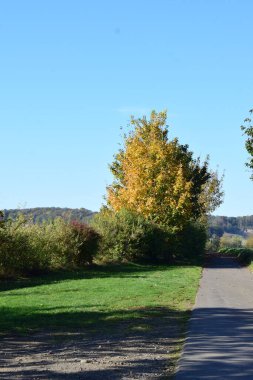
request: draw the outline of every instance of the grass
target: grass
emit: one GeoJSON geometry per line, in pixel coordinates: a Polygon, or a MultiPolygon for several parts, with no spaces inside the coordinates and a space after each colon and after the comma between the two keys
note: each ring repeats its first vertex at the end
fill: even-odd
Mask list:
{"type": "Polygon", "coordinates": [[[97,267],[78,272],[62,272],[29,279],[21,279],[14,281],[0,281],[0,333],[18,332],[25,333],[39,331],[44,329],[56,331],[71,331],[80,330],[90,332],[115,327],[123,322],[132,323],[131,328],[136,331],[150,328],[147,319],[159,317],[169,313],[176,315],[179,323],[184,322],[194,301],[201,272],[200,266],[154,266],[130,264],[126,265],[97,267]]]}

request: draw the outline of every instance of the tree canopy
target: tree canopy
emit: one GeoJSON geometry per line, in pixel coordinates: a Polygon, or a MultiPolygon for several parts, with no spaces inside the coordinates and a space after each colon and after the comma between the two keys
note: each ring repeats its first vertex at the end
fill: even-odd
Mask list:
{"type": "Polygon", "coordinates": [[[195,159],[188,146],[180,144],[177,138],[169,140],[168,135],[168,127],[166,123],[167,115],[166,111],[157,113],[153,111],[150,116],[150,121],[145,117],[137,119],[131,118],[132,130],[124,136],[124,144],[117,154],[110,168],[115,180],[107,189],[107,198],[108,206],[117,212],[123,208],[136,212],[162,226],[180,230],[188,221],[196,221],[215,209],[222,201],[221,181],[216,172],[212,172],[209,168],[208,158],[203,164],[199,158],[195,159]]]}
{"type": "MultiPolygon", "coordinates": [[[[245,137],[246,135],[245,147],[250,156],[248,161],[246,164],[246,166],[253,170],[253,126],[252,121],[250,117],[246,117],[248,118],[244,119],[244,123],[241,127],[242,131],[243,130],[245,137]]],[[[253,109],[252,109],[248,112],[251,114],[253,113],[253,109]]],[[[251,179],[253,180],[253,172],[251,175],[251,179]]]]}

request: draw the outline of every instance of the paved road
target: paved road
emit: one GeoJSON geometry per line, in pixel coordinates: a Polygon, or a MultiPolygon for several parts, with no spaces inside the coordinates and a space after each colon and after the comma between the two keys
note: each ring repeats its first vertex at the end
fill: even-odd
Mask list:
{"type": "Polygon", "coordinates": [[[209,266],[204,269],[196,302],[190,322],[188,336],[179,365],[175,380],[223,380],[232,379],[253,380],[253,276],[247,268],[240,268],[231,258],[215,258],[210,262],[209,266]]]}

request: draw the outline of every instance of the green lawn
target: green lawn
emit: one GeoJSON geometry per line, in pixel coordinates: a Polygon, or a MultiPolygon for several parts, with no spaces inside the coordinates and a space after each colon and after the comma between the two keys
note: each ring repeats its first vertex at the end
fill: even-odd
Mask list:
{"type": "Polygon", "coordinates": [[[74,273],[67,272],[57,273],[30,279],[23,279],[15,281],[0,281],[0,333],[37,331],[43,329],[62,331],[82,330],[88,332],[105,328],[112,328],[123,321],[136,323],[150,316],[160,316],[166,313],[177,313],[178,317],[184,319],[192,305],[194,301],[202,268],[198,266],[154,266],[129,264],[129,265],[97,267],[74,273]]]}

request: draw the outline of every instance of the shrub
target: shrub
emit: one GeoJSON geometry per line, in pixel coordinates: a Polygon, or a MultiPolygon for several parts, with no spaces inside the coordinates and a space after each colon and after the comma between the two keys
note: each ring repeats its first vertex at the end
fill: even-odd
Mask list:
{"type": "Polygon", "coordinates": [[[48,270],[62,268],[67,268],[67,255],[74,250],[74,243],[70,236],[68,224],[60,218],[58,218],[53,221],[49,223],[45,222],[39,225],[37,224],[29,224],[23,228],[23,233],[26,234],[29,242],[29,245],[34,255],[40,263],[37,267],[38,270],[48,270]]]}
{"type": "Polygon", "coordinates": [[[218,251],[218,253],[223,254],[227,254],[227,252],[231,249],[229,248],[220,248],[218,251]]]}
{"type": "Polygon", "coordinates": [[[240,236],[234,235],[230,235],[224,234],[220,239],[220,246],[223,248],[241,248],[242,246],[242,239],[240,236]]]}
{"type": "Polygon", "coordinates": [[[0,231],[0,273],[9,276],[15,273],[21,273],[25,271],[27,265],[29,254],[29,246],[26,237],[17,231],[11,229],[7,228],[1,228],[0,231]]]}
{"type": "Polygon", "coordinates": [[[250,249],[251,248],[253,248],[253,236],[250,236],[246,241],[246,247],[250,249]]]}
{"type": "Polygon", "coordinates": [[[4,218],[4,214],[3,211],[0,210],[0,228],[4,228],[5,222],[4,218]]]}
{"type": "Polygon", "coordinates": [[[149,222],[141,216],[135,213],[123,209],[116,213],[113,212],[107,209],[104,209],[94,217],[92,224],[102,237],[99,249],[99,259],[105,261],[117,261],[121,262],[128,261],[169,261],[171,254],[168,248],[167,234],[154,224],[149,222]]]}
{"type": "Polygon", "coordinates": [[[197,223],[190,223],[184,227],[181,231],[171,236],[171,240],[170,242],[172,249],[174,257],[179,258],[187,258],[187,259],[200,257],[204,254],[207,238],[207,232],[205,226],[201,224],[197,223]]]}
{"type": "Polygon", "coordinates": [[[3,275],[34,274],[40,272],[62,268],[69,269],[78,267],[92,263],[93,258],[97,252],[98,244],[100,236],[94,229],[83,223],[69,223],[60,218],[56,219],[50,223],[44,223],[40,225],[29,224],[21,215],[17,221],[10,221],[6,222],[4,227],[0,229],[0,273],[3,275]]]}
{"type": "Polygon", "coordinates": [[[218,252],[220,245],[220,240],[219,236],[215,235],[213,235],[208,238],[205,249],[209,252],[218,252]]]}
{"type": "Polygon", "coordinates": [[[239,262],[240,262],[240,264],[248,266],[246,265],[249,265],[251,263],[253,255],[253,251],[249,249],[244,249],[242,250],[240,251],[242,252],[239,252],[237,257],[239,262]]]}
{"type": "Polygon", "coordinates": [[[253,251],[252,249],[244,248],[223,248],[219,250],[219,253],[222,255],[231,256],[237,258],[241,265],[249,265],[251,262],[253,255],[253,251]]]}
{"type": "Polygon", "coordinates": [[[95,229],[88,225],[88,224],[76,221],[71,221],[70,225],[72,237],[76,244],[75,248],[70,258],[70,263],[75,266],[82,266],[86,264],[92,264],[93,259],[97,252],[100,239],[100,235],[95,229]]]}
{"type": "Polygon", "coordinates": [[[3,228],[0,229],[0,272],[5,275],[22,274],[27,274],[35,271],[39,271],[45,268],[45,263],[42,259],[37,252],[35,253],[29,239],[31,237],[27,234],[27,230],[26,221],[22,215],[15,221],[8,220],[5,224],[3,228]]]}
{"type": "Polygon", "coordinates": [[[196,223],[189,223],[181,232],[174,232],[169,230],[165,230],[136,213],[123,209],[118,212],[111,211],[106,208],[95,216],[92,223],[94,227],[98,230],[102,237],[99,249],[99,259],[105,261],[140,261],[161,262],[168,263],[177,258],[185,258],[187,259],[199,257],[204,253],[207,235],[206,229],[203,225],[196,223]]]}

